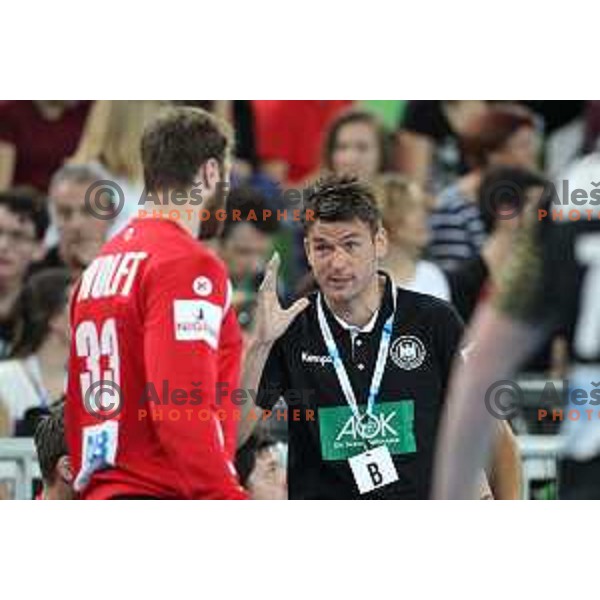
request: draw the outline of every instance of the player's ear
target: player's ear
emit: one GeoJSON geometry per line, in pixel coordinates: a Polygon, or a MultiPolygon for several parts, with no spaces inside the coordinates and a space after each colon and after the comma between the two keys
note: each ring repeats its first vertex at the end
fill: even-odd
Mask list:
{"type": "Polygon", "coordinates": [[[71,484],[73,480],[73,473],[70,459],[68,455],[64,455],[59,458],[56,466],[57,472],[61,479],[67,483],[71,484]]]}
{"type": "Polygon", "coordinates": [[[374,237],[375,250],[376,258],[379,260],[383,259],[387,255],[388,247],[388,237],[387,232],[383,226],[380,226],[376,233],[374,237]]]}
{"type": "Polygon", "coordinates": [[[201,180],[206,192],[209,194],[213,192],[217,189],[217,186],[221,179],[221,172],[219,164],[217,160],[213,158],[209,158],[200,168],[199,173],[200,177],[197,178],[196,181],[201,180]]]}

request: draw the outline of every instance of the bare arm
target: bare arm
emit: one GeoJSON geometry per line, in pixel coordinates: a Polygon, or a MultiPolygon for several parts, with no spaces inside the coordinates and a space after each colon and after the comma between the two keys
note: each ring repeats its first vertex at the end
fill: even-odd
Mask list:
{"type": "Polygon", "coordinates": [[[494,453],[491,467],[489,471],[489,476],[490,484],[494,498],[498,500],[516,500],[521,498],[521,491],[522,473],[520,456],[516,439],[510,427],[506,421],[498,421],[498,431],[494,448],[494,453]]]}
{"type": "Polygon", "coordinates": [[[476,495],[479,474],[490,462],[493,447],[495,419],[488,411],[484,400],[487,391],[494,382],[511,378],[540,340],[542,332],[538,329],[501,314],[496,308],[486,305],[476,313],[471,329],[472,336],[469,340],[472,350],[468,362],[458,361],[451,383],[450,393],[438,443],[434,481],[434,497],[448,499],[471,498],[476,495]]]}
{"type": "MultiPolygon", "coordinates": [[[[254,322],[254,332],[249,342],[245,353],[241,381],[242,388],[248,391],[245,398],[255,398],[258,391],[263,371],[274,343],[285,332],[296,316],[308,306],[308,300],[304,299],[297,300],[291,307],[285,310],[281,308],[277,294],[277,280],[280,261],[279,253],[275,253],[267,265],[265,275],[257,296],[257,303],[254,322]]],[[[238,431],[238,448],[250,437],[258,419],[247,418],[251,412],[260,410],[252,399],[244,403],[241,409],[242,414],[238,431]]]]}

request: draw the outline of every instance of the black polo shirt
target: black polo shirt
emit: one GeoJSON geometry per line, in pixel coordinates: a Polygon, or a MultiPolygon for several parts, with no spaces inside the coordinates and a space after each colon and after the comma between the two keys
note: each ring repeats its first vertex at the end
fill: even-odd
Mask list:
{"type": "MultiPolygon", "coordinates": [[[[288,483],[290,499],[319,498],[417,499],[428,498],[437,431],[453,357],[457,352],[463,329],[459,316],[449,304],[434,297],[398,288],[391,342],[375,412],[378,424],[369,440],[372,446],[387,444],[399,476],[398,481],[364,495],[359,494],[347,459],[365,451],[364,443],[357,432],[355,420],[342,392],[319,326],[317,314],[317,294],[310,296],[310,306],[298,316],[273,346],[261,378],[258,401],[263,408],[271,408],[281,394],[288,404],[289,451],[288,483]]],[[[364,412],[375,365],[383,326],[393,309],[392,286],[389,276],[385,275],[386,283],[382,302],[372,330],[352,333],[337,320],[324,302],[325,314],[355,393],[361,416],[364,412]]]]}

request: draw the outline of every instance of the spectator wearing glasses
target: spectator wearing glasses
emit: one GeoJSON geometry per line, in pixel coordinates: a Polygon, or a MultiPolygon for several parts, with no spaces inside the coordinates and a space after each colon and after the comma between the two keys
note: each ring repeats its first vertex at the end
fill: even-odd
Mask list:
{"type": "Polygon", "coordinates": [[[31,265],[43,256],[43,240],[48,224],[48,215],[44,200],[24,191],[14,190],[0,193],[0,358],[6,357],[10,350],[14,333],[16,302],[22,290],[25,278],[31,265]]]}

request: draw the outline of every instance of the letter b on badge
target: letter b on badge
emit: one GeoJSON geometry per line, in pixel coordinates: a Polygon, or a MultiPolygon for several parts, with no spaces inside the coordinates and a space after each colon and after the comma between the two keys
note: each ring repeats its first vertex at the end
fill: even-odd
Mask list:
{"type": "Polygon", "coordinates": [[[376,486],[380,485],[383,480],[383,477],[379,470],[377,463],[367,463],[367,469],[371,478],[373,485],[376,486]]]}
{"type": "Polygon", "coordinates": [[[349,459],[349,464],[361,495],[394,482],[398,480],[398,475],[388,448],[385,446],[380,446],[349,459]]]}

